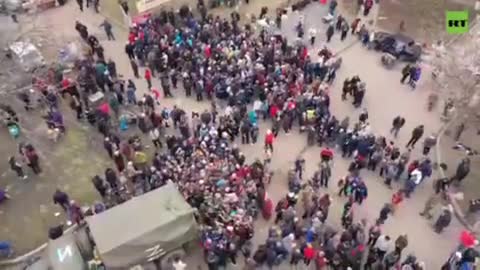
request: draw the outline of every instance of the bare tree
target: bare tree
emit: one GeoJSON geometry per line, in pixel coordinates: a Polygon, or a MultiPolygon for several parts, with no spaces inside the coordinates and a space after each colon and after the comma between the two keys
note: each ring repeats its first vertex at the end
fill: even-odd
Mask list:
{"type": "Polygon", "coordinates": [[[434,72],[434,76],[437,82],[435,92],[445,100],[449,100],[454,107],[457,114],[471,116],[477,119],[477,113],[480,101],[480,36],[475,28],[472,31],[448,46],[448,49],[442,46],[437,46],[434,59],[432,61],[435,68],[434,72]]]}

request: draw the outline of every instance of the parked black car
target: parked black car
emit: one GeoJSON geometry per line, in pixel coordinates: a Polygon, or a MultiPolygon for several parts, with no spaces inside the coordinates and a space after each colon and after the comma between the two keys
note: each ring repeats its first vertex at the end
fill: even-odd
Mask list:
{"type": "Polygon", "coordinates": [[[394,55],[397,59],[408,62],[415,62],[419,59],[422,52],[422,47],[416,43],[413,39],[400,33],[396,34],[392,34],[384,32],[376,32],[375,37],[373,41],[373,48],[376,50],[388,53],[394,55]]]}

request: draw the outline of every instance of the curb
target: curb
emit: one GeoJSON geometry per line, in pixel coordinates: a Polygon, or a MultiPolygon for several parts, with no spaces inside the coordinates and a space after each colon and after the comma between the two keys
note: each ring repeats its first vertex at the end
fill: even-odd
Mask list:
{"type": "MultiPolygon", "coordinates": [[[[455,195],[455,193],[449,192],[449,198],[454,210],[454,213],[460,223],[468,230],[474,232],[473,227],[465,218],[465,214],[459,205],[458,200],[455,195]]],[[[455,114],[454,117],[441,127],[438,133],[437,139],[436,150],[436,160],[437,164],[441,164],[443,159],[442,158],[442,154],[440,144],[441,146],[441,140],[445,132],[458,117],[458,114],[455,114]]],[[[439,165],[438,169],[439,173],[442,178],[446,177],[445,171],[439,165]]]]}

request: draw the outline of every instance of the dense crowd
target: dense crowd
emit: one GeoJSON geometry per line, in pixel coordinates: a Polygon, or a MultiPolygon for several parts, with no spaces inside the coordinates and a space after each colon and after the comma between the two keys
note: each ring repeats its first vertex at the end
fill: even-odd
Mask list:
{"type": "MultiPolygon", "coordinates": [[[[93,208],[93,213],[101,212],[106,208],[171,182],[175,183],[189,204],[199,210],[197,218],[201,226],[201,241],[209,269],[216,269],[229,263],[236,264],[238,255],[243,254],[247,270],[266,264],[271,268],[287,260],[291,265],[315,263],[317,269],[360,269],[362,265],[367,269],[425,269],[424,264],[411,255],[406,256],[404,250],[409,243],[406,235],[398,236],[394,242],[381,228],[402,201],[413,193],[416,187],[432,175],[432,163],[428,156],[436,141],[434,134],[423,139],[423,158],[411,160],[411,150],[424,135],[424,125],[416,126],[403,154],[395,143],[372,133],[367,110],[363,109],[357,122],[351,123],[348,116],[340,122],[330,111],[329,89],[342,60],[326,47],[314,53],[303,43],[289,44],[286,38],[261,29],[257,35],[251,25],[240,26],[239,13],[233,12],[229,21],[203,13],[197,20],[185,6],[178,13],[162,12],[159,16],[136,22],[131,28],[125,50],[135,77],[140,77],[139,67],[144,67],[143,75],[148,91],[140,97],[135,83],[117,74],[115,62],[105,59],[104,50],[97,38],[89,33],[86,25],[76,22],[76,29],[91,49],[91,54],[77,65],[79,72],[76,78],[60,78],[61,92],[80,120],[86,118],[104,137],[104,147],[116,168],[107,168],[104,176],[95,175],[91,182],[104,200],[93,208]],[[298,156],[288,178],[288,193],[274,206],[266,191],[272,177],[270,166],[276,139],[282,131],[288,135],[295,127],[306,134],[306,144],[322,146],[319,166],[312,178],[304,175],[305,160],[298,156]],[[368,196],[368,187],[361,174],[362,170],[378,171],[388,188],[392,188],[392,182],[404,182],[380,211],[378,219],[369,227],[366,220],[354,221],[354,204],[361,204],[368,196]],[[345,177],[338,181],[338,195],[347,197],[341,220],[342,228],[334,228],[327,220],[331,198],[324,188],[328,187],[332,174],[333,149],[340,149],[338,156],[352,159],[345,177]],[[175,89],[180,88],[180,81],[187,97],[194,95],[197,101],[209,100],[211,110],[188,113],[180,107],[164,108],[159,100],[181,94],[175,89]],[[270,228],[265,243],[256,248],[250,243],[254,233],[253,222],[260,214],[267,220],[275,213],[275,225],[270,228]],[[264,158],[249,162],[236,143],[263,145],[264,158]],[[123,139],[118,130],[128,130],[134,124],[142,134],[149,136],[155,149],[153,159],[149,160],[144,139],[137,134],[123,139]],[[259,143],[259,124],[261,120],[270,121],[271,127],[259,143]],[[154,78],[159,78],[162,92],[151,84],[154,78]],[[98,102],[90,97],[102,92],[103,99],[98,102]],[[297,214],[297,202],[300,197],[303,214],[297,214]],[[318,54],[319,60],[312,60],[313,53],[318,54]],[[136,113],[132,116],[126,113],[127,109],[136,113]]],[[[39,82],[37,87],[47,101],[47,122],[54,141],[66,130],[58,104],[60,98],[53,88],[41,86],[39,82]]],[[[367,86],[357,75],[343,82],[342,100],[352,99],[353,106],[361,107],[367,86]]],[[[84,214],[65,192],[56,190],[53,201],[63,207],[73,221],[81,222],[84,214]]],[[[445,193],[452,181],[461,181],[470,170],[465,163],[453,178],[436,181],[436,197],[446,198],[445,193]]],[[[39,159],[31,144],[20,148],[34,172],[40,172],[39,159]]],[[[452,213],[447,206],[435,224],[435,231],[440,232],[449,225],[452,213]]],[[[395,138],[406,121],[399,115],[393,120],[391,133],[395,138]]],[[[21,166],[13,156],[10,160],[11,168],[21,177],[25,177],[21,166]]],[[[336,26],[343,36],[349,29],[344,18],[336,26]]],[[[108,37],[114,39],[111,25],[106,21],[102,24],[108,37]]],[[[24,102],[27,109],[31,100],[25,92],[24,102]]],[[[426,207],[422,215],[431,218],[430,208],[426,207]]]]}

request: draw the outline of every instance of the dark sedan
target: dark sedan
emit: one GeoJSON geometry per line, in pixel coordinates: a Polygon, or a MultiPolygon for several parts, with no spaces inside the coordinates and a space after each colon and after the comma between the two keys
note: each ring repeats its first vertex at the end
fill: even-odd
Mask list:
{"type": "Polygon", "coordinates": [[[373,41],[373,49],[391,54],[400,60],[408,62],[415,62],[419,59],[422,52],[422,47],[416,43],[413,39],[400,33],[396,34],[392,34],[384,32],[377,32],[373,41]]]}

